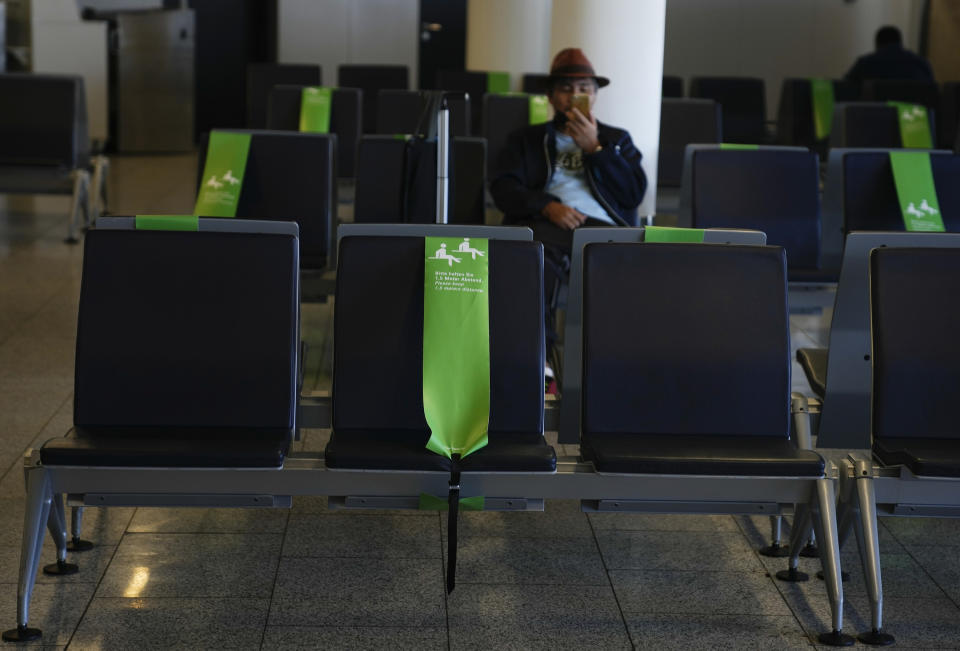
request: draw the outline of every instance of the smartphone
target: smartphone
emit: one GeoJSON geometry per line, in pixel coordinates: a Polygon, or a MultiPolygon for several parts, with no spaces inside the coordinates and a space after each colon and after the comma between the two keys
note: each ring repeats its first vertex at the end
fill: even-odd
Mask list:
{"type": "Polygon", "coordinates": [[[577,93],[572,96],[572,106],[578,109],[585,117],[590,118],[590,99],[589,95],[577,93]]]}

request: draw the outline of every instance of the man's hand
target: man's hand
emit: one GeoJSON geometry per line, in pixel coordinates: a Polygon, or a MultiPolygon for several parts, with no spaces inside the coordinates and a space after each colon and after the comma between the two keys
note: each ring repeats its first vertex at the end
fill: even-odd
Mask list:
{"type": "Polygon", "coordinates": [[[593,154],[599,146],[597,134],[597,123],[592,114],[588,117],[584,115],[575,107],[565,113],[568,119],[565,127],[566,133],[572,137],[575,142],[585,154],[593,154]]]}
{"type": "Polygon", "coordinates": [[[542,210],[543,215],[559,228],[567,230],[573,230],[582,224],[587,218],[586,216],[575,209],[563,203],[555,201],[551,201],[542,210]]]}

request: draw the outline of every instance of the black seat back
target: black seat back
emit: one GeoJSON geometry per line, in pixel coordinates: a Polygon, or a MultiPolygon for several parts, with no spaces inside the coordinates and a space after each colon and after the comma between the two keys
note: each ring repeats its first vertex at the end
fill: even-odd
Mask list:
{"type": "Polygon", "coordinates": [[[818,269],[820,262],[820,235],[819,162],[815,153],[799,148],[774,148],[754,150],[728,150],[717,148],[697,148],[691,156],[689,224],[685,223],[686,217],[681,216],[681,224],[699,228],[744,228],[766,232],[768,244],[785,247],[791,269],[818,269]]]}
{"type": "Polygon", "coordinates": [[[939,87],[934,81],[886,79],[865,80],[862,85],[861,98],[865,101],[879,102],[896,101],[923,105],[930,111],[936,111],[939,105],[939,87]]]}
{"type": "Polygon", "coordinates": [[[954,149],[958,134],[958,124],[960,124],[960,82],[947,82],[943,84],[940,103],[937,114],[938,132],[937,147],[947,149],[954,149]]]}
{"type": "MultiPolygon", "coordinates": [[[[361,141],[355,197],[354,220],[358,223],[434,223],[436,218],[436,142],[398,138],[390,136],[364,136],[361,141]]],[[[453,138],[450,157],[450,191],[449,224],[483,224],[485,219],[484,194],[485,190],[486,142],[481,138],[453,138]]]]}
{"type": "MultiPolygon", "coordinates": [[[[357,151],[361,134],[361,121],[362,91],[354,88],[336,88],[332,90],[329,133],[337,135],[336,143],[337,175],[342,178],[353,178],[355,174],[357,151]]],[[[279,85],[270,90],[267,109],[267,130],[299,131],[302,89],[303,85],[279,85]]]]}
{"type": "Polygon", "coordinates": [[[683,98],[683,81],[682,77],[676,76],[670,76],[664,75],[662,78],[662,98],[683,98]]]}
{"type": "Polygon", "coordinates": [[[279,85],[318,86],[322,85],[322,74],[320,65],[301,64],[252,63],[247,65],[246,124],[247,129],[262,129],[267,128],[268,99],[274,86],[279,85]]]}
{"type": "Polygon", "coordinates": [[[468,93],[473,107],[470,126],[471,135],[480,136],[483,128],[483,117],[484,97],[487,92],[488,72],[482,71],[472,71],[453,69],[440,69],[437,74],[437,87],[450,91],[459,91],[468,93]]]}
{"type": "MultiPolygon", "coordinates": [[[[905,227],[893,175],[889,154],[885,152],[849,152],[843,158],[843,218],[845,231],[904,231],[905,227]]],[[[943,153],[929,155],[940,211],[947,232],[960,232],[960,156],[943,153]]]]}
{"type": "Polygon", "coordinates": [[[359,142],[354,207],[354,222],[359,223],[402,223],[404,213],[405,181],[404,177],[407,143],[405,139],[392,136],[364,135],[359,142]]]}
{"type": "Polygon", "coordinates": [[[956,415],[956,399],[960,392],[960,348],[956,344],[956,334],[960,328],[960,307],[954,299],[960,292],[960,249],[891,249],[882,248],[872,251],[870,272],[873,363],[872,431],[874,437],[960,439],[956,415]]]}
{"type": "Polygon", "coordinates": [[[0,74],[0,165],[27,165],[56,166],[68,169],[74,169],[87,165],[89,157],[89,141],[83,78],[75,76],[22,73],[0,74]]]}
{"type": "Polygon", "coordinates": [[[364,100],[362,114],[362,133],[376,133],[377,105],[377,98],[379,90],[388,88],[399,89],[409,89],[409,71],[407,66],[399,65],[367,65],[346,64],[338,66],[338,86],[362,89],[364,100]]]}
{"type": "MultiPolygon", "coordinates": [[[[852,102],[835,105],[834,122],[831,132],[830,141],[831,148],[841,147],[852,148],[881,148],[890,149],[903,147],[896,107],[876,102],[852,102]]],[[[935,128],[934,115],[930,113],[928,118],[932,132],[935,128]]]]}
{"type": "Polygon", "coordinates": [[[729,245],[595,243],[585,246],[583,286],[583,435],[596,434],[716,435],[788,436],[790,405],[790,356],[784,252],[782,248],[729,245]],[[642,283],[644,291],[634,291],[642,283]]]}
{"type": "MultiPolygon", "coordinates": [[[[422,404],[422,371],[424,244],[423,237],[344,237],[340,243],[337,278],[337,308],[335,312],[333,398],[333,428],[338,431],[353,429],[380,429],[428,431],[422,404]],[[371,396],[377,401],[377,409],[371,409],[371,396]]],[[[542,432],[544,347],[542,284],[542,246],[535,242],[489,240],[490,400],[490,433],[542,432]]]]}
{"type": "Polygon", "coordinates": [[[661,103],[660,140],[657,177],[659,186],[676,187],[681,186],[681,176],[686,145],[692,143],[717,143],[721,142],[722,126],[721,107],[716,101],[703,99],[676,99],[664,98],[661,103]]]}
{"type": "MultiPolygon", "coordinates": [[[[791,78],[783,81],[778,107],[777,126],[778,142],[785,145],[801,146],[815,148],[822,157],[827,151],[826,142],[817,139],[814,121],[811,84],[809,79],[791,78]]],[[[858,99],[858,89],[854,84],[838,80],[832,80],[834,102],[849,102],[858,99]]]]}
{"type": "Polygon", "coordinates": [[[759,144],[765,142],[765,123],[766,115],[764,81],[759,78],[737,77],[694,77],[691,81],[689,96],[712,99],[721,104],[723,112],[723,142],[740,143],[759,144]]]}
{"type": "Polygon", "coordinates": [[[522,76],[521,85],[521,91],[530,94],[545,94],[548,92],[547,83],[549,78],[549,74],[537,73],[526,73],[522,76]]]}
{"type": "Polygon", "coordinates": [[[76,345],[74,424],[83,427],[217,427],[294,429],[297,401],[297,379],[299,287],[297,238],[291,235],[249,233],[106,230],[92,230],[86,237],[76,345]]]}
{"type": "Polygon", "coordinates": [[[529,97],[524,96],[489,94],[484,97],[484,109],[483,136],[487,139],[488,147],[487,173],[491,178],[496,174],[499,157],[505,148],[509,137],[513,132],[530,124],[529,97]]]}
{"type": "MultiPolygon", "coordinates": [[[[384,89],[379,92],[377,107],[377,122],[376,133],[384,135],[397,134],[416,134],[419,126],[421,134],[427,133],[432,125],[421,123],[422,114],[429,106],[429,97],[425,91],[412,90],[384,89]]],[[[470,136],[470,99],[465,97],[452,97],[447,100],[450,111],[449,118],[450,136],[470,136]]],[[[432,115],[425,118],[436,122],[436,116],[432,115]]]]}
{"type": "MultiPolygon", "coordinates": [[[[252,137],[243,182],[235,217],[239,218],[296,221],[300,230],[301,266],[305,269],[323,269],[328,262],[337,203],[336,196],[336,136],[332,134],[319,134],[292,132],[227,130],[233,132],[250,133],[252,137]]],[[[206,149],[201,147],[199,170],[204,168],[206,149]]]]}

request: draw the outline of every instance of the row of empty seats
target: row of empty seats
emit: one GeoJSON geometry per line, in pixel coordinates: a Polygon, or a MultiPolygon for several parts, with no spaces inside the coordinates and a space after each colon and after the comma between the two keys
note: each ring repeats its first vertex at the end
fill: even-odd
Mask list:
{"type": "MultiPolygon", "coordinates": [[[[782,82],[775,132],[768,128],[765,83],[763,79],[740,77],[693,77],[688,98],[713,100],[723,108],[722,141],[736,143],[796,145],[824,149],[827,143],[814,130],[810,79],[787,78],[782,82]]],[[[849,82],[831,80],[836,111],[844,104],[881,104],[892,100],[925,106],[931,118],[934,144],[942,148],[953,148],[957,140],[957,125],[960,118],[960,82],[937,83],[908,80],[874,80],[865,82],[860,88],[849,82]]],[[[840,130],[839,135],[830,134],[829,146],[872,146],[899,147],[899,135],[889,127],[885,119],[871,117],[863,124],[861,116],[842,118],[831,131],[840,130]],[[868,133],[878,127],[884,132],[883,140],[868,144],[864,140],[871,137],[868,133]],[[846,132],[856,127],[856,132],[846,132]]],[[[664,77],[664,98],[678,99],[683,97],[679,78],[664,77]]]]}
{"type": "MultiPolygon", "coordinates": [[[[539,510],[544,499],[580,498],[584,509],[629,512],[746,513],[806,512],[817,530],[832,616],[823,643],[842,643],[843,600],[835,510],[835,467],[789,431],[808,431],[808,414],[791,399],[785,256],[781,247],[736,244],[738,233],[725,234],[727,244],[654,244],[599,241],[583,246],[581,338],[568,344],[582,351],[582,386],[577,429],[582,459],[561,456],[544,441],[542,249],[527,229],[496,227],[354,225],[343,230],[338,259],[331,439],[324,456],[289,451],[299,426],[318,426],[297,396],[300,365],[298,244],[295,225],[200,219],[195,232],[134,230],[135,221],[106,218],[86,238],[77,345],[74,428],[33,451],[27,464],[27,501],[16,627],[5,638],[31,640],[29,608],[45,528],[53,534],[58,561],[44,569],[54,574],[76,571],[67,561],[66,494],[72,505],[124,505],[289,506],[293,495],[329,495],[334,505],[393,508],[418,505],[421,493],[442,497],[456,489],[465,497],[482,496],[490,509],[539,510]],[[424,235],[490,238],[490,386],[489,445],[455,464],[424,449],[427,436],[421,398],[423,321],[424,235]],[[651,276],[662,280],[642,295],[629,287],[651,276]],[[617,332],[638,333],[624,348],[617,332]]],[[[643,229],[610,229],[611,238],[628,233],[642,241],[643,229]]],[[[448,538],[452,573],[456,528],[448,538]]]]}

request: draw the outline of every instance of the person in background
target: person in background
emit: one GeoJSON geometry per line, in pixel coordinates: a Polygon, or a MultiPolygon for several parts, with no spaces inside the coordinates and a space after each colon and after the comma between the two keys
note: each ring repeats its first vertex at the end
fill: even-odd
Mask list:
{"type": "Polygon", "coordinates": [[[845,76],[844,79],[858,84],[866,80],[881,79],[890,79],[934,81],[934,77],[930,63],[924,58],[904,48],[900,31],[897,27],[888,25],[880,28],[875,35],[875,52],[860,56],[845,76]]]}
{"type": "MultiPolygon", "coordinates": [[[[567,274],[574,229],[587,226],[636,226],[636,210],[643,198],[647,183],[641,164],[641,156],[627,131],[598,122],[592,112],[599,88],[609,85],[609,79],[596,74],[591,63],[579,48],[567,48],[555,55],[547,82],[547,95],[556,113],[552,122],[524,127],[511,135],[499,159],[490,189],[495,204],[504,214],[504,224],[529,226],[544,246],[544,270],[548,360],[557,337],[554,326],[557,289],[567,274]]],[[[549,381],[551,370],[548,365],[546,373],[549,381]]]]}

